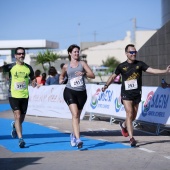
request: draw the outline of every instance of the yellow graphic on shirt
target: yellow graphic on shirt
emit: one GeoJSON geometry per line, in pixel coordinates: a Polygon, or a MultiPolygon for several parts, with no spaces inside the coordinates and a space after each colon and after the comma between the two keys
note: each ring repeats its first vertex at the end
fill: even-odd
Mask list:
{"type": "Polygon", "coordinates": [[[138,73],[133,73],[130,77],[129,76],[127,80],[131,80],[138,79],[138,77],[141,75],[138,73]]]}
{"type": "Polygon", "coordinates": [[[137,71],[140,67],[138,66],[136,66],[137,71]]]}
{"type": "Polygon", "coordinates": [[[128,67],[125,67],[121,69],[125,70],[123,71],[127,71],[128,67]]]}

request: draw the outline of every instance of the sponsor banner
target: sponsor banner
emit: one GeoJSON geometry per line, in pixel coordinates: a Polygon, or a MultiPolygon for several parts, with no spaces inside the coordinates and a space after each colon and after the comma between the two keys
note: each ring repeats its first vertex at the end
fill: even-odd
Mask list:
{"type": "Polygon", "coordinates": [[[63,91],[65,87],[65,85],[52,85],[48,86],[42,86],[38,88],[32,88],[30,85],[29,90],[29,100],[27,114],[30,115],[43,116],[52,117],[67,118],[71,118],[71,114],[68,107],[65,102],[63,98],[63,91]]]}
{"type": "Polygon", "coordinates": [[[108,89],[106,89],[103,93],[101,89],[102,89],[103,85],[98,85],[93,84],[91,87],[90,93],[88,97],[86,110],[87,112],[109,115],[113,115],[114,107],[114,90],[111,84],[108,89]]]}
{"type": "MultiPolygon", "coordinates": [[[[29,86],[29,100],[27,112],[28,115],[44,116],[51,117],[67,118],[70,119],[72,118],[69,108],[65,102],[63,98],[63,93],[65,86],[66,85],[52,85],[48,86],[42,86],[39,88],[31,88],[33,87],[29,86]]],[[[86,103],[82,111],[80,119],[83,119],[85,113],[86,103]]],[[[88,92],[90,92],[90,85],[86,85],[87,92],[87,96],[88,96],[88,92]]]]}
{"type": "Polygon", "coordinates": [[[170,88],[166,88],[164,89],[160,87],[143,87],[142,90],[142,99],[140,103],[140,106],[138,111],[138,115],[137,119],[140,120],[149,122],[154,123],[158,123],[163,124],[170,125],[170,88]]]}
{"type": "Polygon", "coordinates": [[[118,117],[124,119],[126,118],[126,114],[124,106],[121,101],[121,95],[120,97],[121,91],[121,85],[119,85],[113,84],[114,92],[115,90],[114,103],[114,114],[112,114],[116,117],[118,117]]]}
{"type": "MultiPolygon", "coordinates": [[[[71,119],[71,113],[68,107],[63,98],[63,91],[66,85],[52,85],[48,86],[43,86],[39,88],[35,88],[29,87],[29,94],[30,94],[27,114],[30,115],[45,116],[52,117],[67,118],[71,119]]],[[[121,102],[120,92],[121,90],[121,85],[115,84],[110,85],[108,89],[104,92],[101,90],[104,85],[88,84],[86,85],[87,91],[87,101],[84,107],[80,118],[83,119],[86,112],[98,114],[108,115],[124,119],[126,118],[126,113],[123,105],[121,102]]],[[[142,87],[142,96],[137,115],[137,120],[139,120],[154,123],[158,123],[168,125],[170,125],[170,88],[164,89],[160,87],[142,87]]]]}

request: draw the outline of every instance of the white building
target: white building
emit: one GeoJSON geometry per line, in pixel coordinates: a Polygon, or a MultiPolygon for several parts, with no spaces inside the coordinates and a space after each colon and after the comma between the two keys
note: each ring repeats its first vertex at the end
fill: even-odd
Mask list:
{"type": "Polygon", "coordinates": [[[18,47],[24,47],[26,50],[26,54],[25,61],[26,63],[30,64],[31,60],[30,55],[34,55],[33,54],[27,53],[27,50],[40,49],[56,49],[60,46],[59,45],[57,42],[47,41],[49,40],[45,40],[41,39],[43,40],[0,40],[0,59],[5,61],[5,62],[9,63],[13,62],[14,54],[14,49],[18,47]]]}
{"type": "MultiPolygon", "coordinates": [[[[91,47],[87,47],[89,48],[82,49],[82,54],[88,55],[86,59],[88,64],[91,66],[95,65],[100,66],[103,64],[101,60],[106,61],[107,58],[109,57],[113,57],[120,62],[122,62],[126,60],[125,51],[125,49],[124,51],[126,45],[132,43],[132,37],[130,31],[127,31],[126,37],[122,40],[118,40],[113,42],[105,43],[101,44],[103,45],[98,45],[91,47]]],[[[148,39],[155,33],[156,33],[156,30],[153,30],[149,31],[136,31],[135,34],[135,46],[137,50],[141,48],[148,39]]],[[[87,45],[87,42],[86,43],[87,45]]]]}

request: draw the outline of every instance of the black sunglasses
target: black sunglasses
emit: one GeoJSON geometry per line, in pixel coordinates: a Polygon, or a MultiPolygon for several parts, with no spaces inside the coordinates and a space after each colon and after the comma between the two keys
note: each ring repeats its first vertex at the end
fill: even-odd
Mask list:
{"type": "Polygon", "coordinates": [[[18,55],[25,55],[25,53],[15,53],[18,55]]]}
{"type": "Polygon", "coordinates": [[[133,54],[137,54],[137,51],[130,51],[127,53],[133,54]]]}

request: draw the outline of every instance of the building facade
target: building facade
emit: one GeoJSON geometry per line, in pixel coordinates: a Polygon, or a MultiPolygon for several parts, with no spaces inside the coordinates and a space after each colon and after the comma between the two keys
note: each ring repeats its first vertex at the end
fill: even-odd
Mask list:
{"type": "MultiPolygon", "coordinates": [[[[124,50],[126,45],[132,43],[132,36],[130,32],[131,31],[127,31],[125,38],[122,40],[118,40],[116,41],[94,46],[83,49],[82,50],[82,54],[84,54],[88,57],[86,59],[89,65],[92,66],[100,66],[103,64],[102,61],[106,61],[108,57],[115,57],[116,60],[120,62],[122,62],[126,60],[125,50],[124,50]]],[[[136,31],[135,34],[135,45],[137,49],[140,49],[146,41],[156,33],[156,30],[151,30],[153,31],[136,31]]]]}

